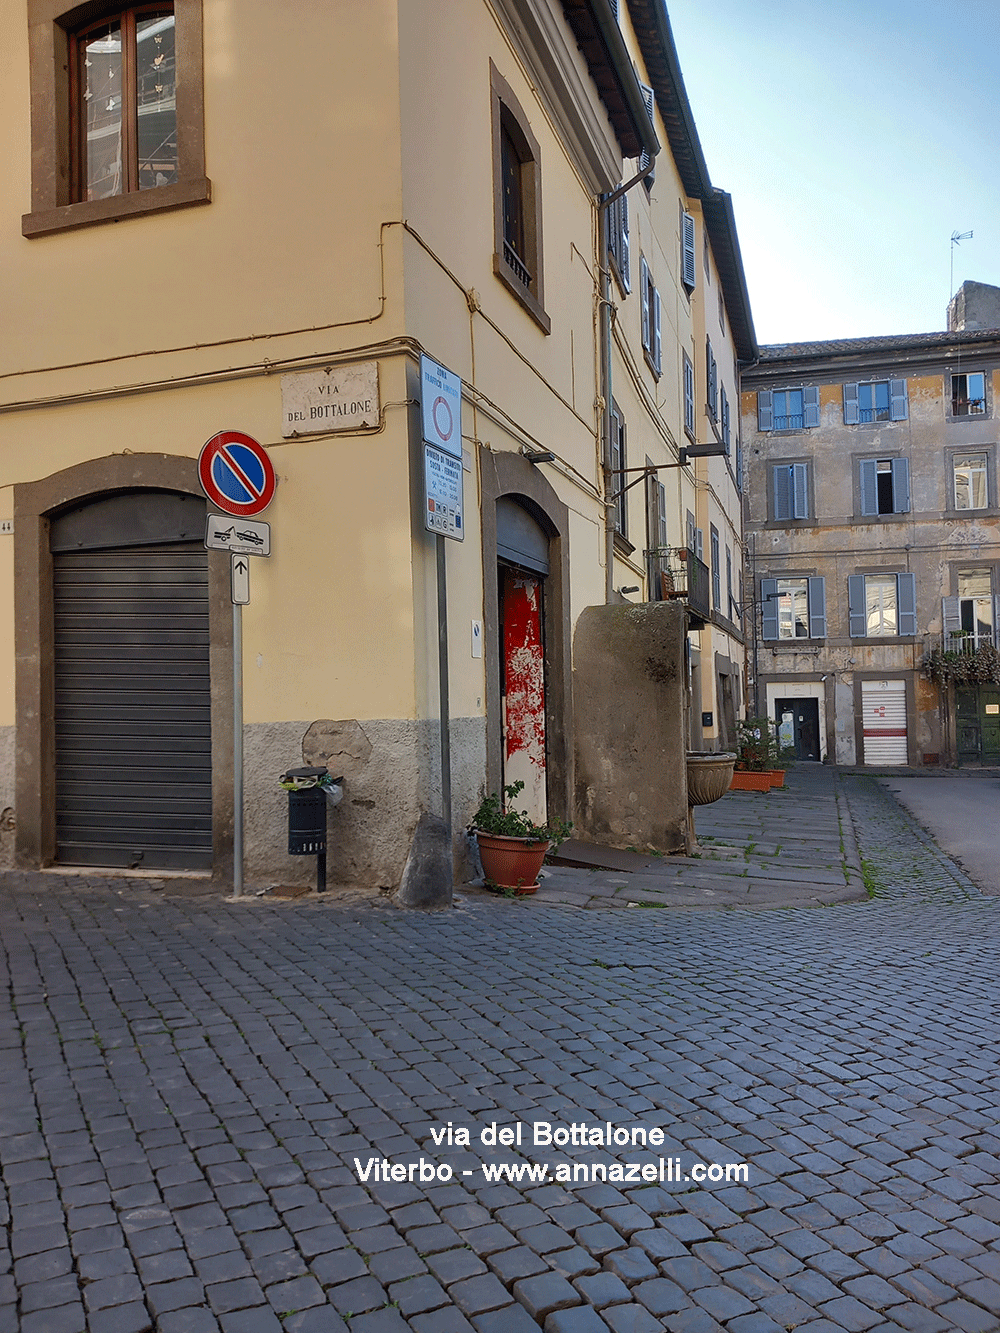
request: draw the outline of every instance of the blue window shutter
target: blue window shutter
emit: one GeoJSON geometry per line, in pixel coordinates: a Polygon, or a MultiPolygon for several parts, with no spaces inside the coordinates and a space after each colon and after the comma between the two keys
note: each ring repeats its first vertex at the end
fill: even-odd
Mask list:
{"type": "Polygon", "coordinates": [[[803,519],[808,517],[808,468],[806,464],[794,464],[792,468],[792,481],[793,501],[792,516],[797,519],[803,519]]]}
{"type": "Polygon", "coordinates": [[[791,469],[788,465],[780,465],[773,468],[774,488],[774,506],[773,517],[775,521],[784,521],[792,518],[792,498],[791,469]]]}
{"type": "Polygon", "coordinates": [[[942,598],[942,627],[945,635],[960,631],[961,625],[960,598],[956,596],[942,598]]]}
{"type": "Polygon", "coordinates": [[[911,573],[900,573],[897,578],[898,635],[916,635],[917,630],[915,581],[915,575],[911,573]]]}
{"type": "Polygon", "coordinates": [[[890,419],[895,421],[908,419],[907,383],[905,379],[895,379],[889,381],[890,389],[890,419]]]}
{"type": "Polygon", "coordinates": [[[861,514],[864,516],[869,515],[876,515],[878,511],[877,486],[877,460],[867,459],[860,461],[861,514]]]}
{"type": "Polygon", "coordinates": [[[910,511],[910,493],[908,469],[908,460],[904,458],[897,458],[892,460],[893,502],[893,513],[904,513],[910,511]]]}
{"type": "Polygon", "coordinates": [[[685,212],[682,215],[682,281],[687,288],[693,289],[696,284],[695,229],[694,218],[685,212]]]}
{"type": "Polygon", "coordinates": [[[769,431],[773,429],[773,411],[772,404],[773,396],[771,391],[759,391],[757,395],[758,421],[758,431],[769,431]]]}
{"type": "Polygon", "coordinates": [[[775,640],[779,638],[778,624],[777,579],[761,579],[760,585],[761,593],[762,619],[762,640],[775,640]]]}
{"type": "Polygon", "coordinates": [[[648,266],[643,256],[640,265],[641,315],[641,340],[644,349],[650,350],[650,287],[648,266]]]}
{"type": "Polygon", "coordinates": [[[803,423],[804,427],[814,427],[819,425],[819,390],[817,386],[808,386],[803,389],[803,410],[804,416],[803,423]]]}
{"type": "Polygon", "coordinates": [[[827,633],[825,602],[825,577],[809,577],[808,582],[808,602],[809,634],[811,638],[825,638],[827,633]]]}
{"type": "Polygon", "coordinates": [[[865,580],[864,576],[850,576],[848,580],[849,610],[849,633],[851,637],[867,637],[867,621],[865,580]]]}
{"type": "Polygon", "coordinates": [[[843,387],[844,411],[844,424],[859,424],[859,387],[857,383],[845,383],[843,387]]]}

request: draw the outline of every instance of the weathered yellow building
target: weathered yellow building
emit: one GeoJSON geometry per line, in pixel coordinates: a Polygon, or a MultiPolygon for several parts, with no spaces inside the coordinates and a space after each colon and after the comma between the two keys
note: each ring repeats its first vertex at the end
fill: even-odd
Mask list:
{"type": "Polygon", "coordinates": [[[228,553],[204,548],[206,506],[196,464],[205,441],[228,429],[259,440],[277,473],[268,558],[253,558],[241,632],[247,872],[256,883],[308,873],[284,853],[285,800],[277,775],[304,760],[345,774],[345,801],[331,818],[331,874],[339,881],[395,886],[420,812],[441,806],[438,549],[443,542],[447,597],[452,802],[456,826],[469,818],[482,791],[521,775],[536,809],[576,815],[573,629],[584,607],[668,595],[671,583],[709,600],[691,642],[695,748],[715,748],[740,705],[740,510],[736,442],[737,360],[753,356],[753,335],[730,203],[708,180],[662,7],[605,0],[391,0],[298,7],[202,0],[134,6],[0,0],[9,73],[0,90],[6,149],[0,181],[0,251],[5,317],[0,335],[0,613],[7,627],[0,664],[0,806],[6,811],[5,855],[19,864],[199,869],[231,883],[234,818],[234,629],[228,553]],[[462,542],[439,538],[425,524],[421,355],[460,377],[463,496],[462,542]],[[641,154],[655,160],[655,178],[604,209],[601,198],[638,174],[641,154]],[[680,447],[731,441],[730,455],[680,463],[680,447]],[[602,214],[610,222],[611,280],[603,261],[602,214]]]}

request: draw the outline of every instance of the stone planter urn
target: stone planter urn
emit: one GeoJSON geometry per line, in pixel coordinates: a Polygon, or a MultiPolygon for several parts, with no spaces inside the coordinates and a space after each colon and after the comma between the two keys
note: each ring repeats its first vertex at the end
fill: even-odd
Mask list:
{"type": "Polygon", "coordinates": [[[729,791],[732,780],[736,758],[735,753],[719,752],[689,752],[687,754],[687,772],[688,806],[694,806],[712,803],[720,799],[729,791]]]}

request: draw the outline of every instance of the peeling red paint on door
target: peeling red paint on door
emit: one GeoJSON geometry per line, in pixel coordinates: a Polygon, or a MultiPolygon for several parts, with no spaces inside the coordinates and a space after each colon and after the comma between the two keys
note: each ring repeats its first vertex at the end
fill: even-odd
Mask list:
{"type": "Polygon", "coordinates": [[[520,779],[526,783],[522,798],[530,812],[537,818],[545,819],[545,715],[544,656],[542,638],[542,580],[537,576],[503,567],[504,785],[520,779]]]}

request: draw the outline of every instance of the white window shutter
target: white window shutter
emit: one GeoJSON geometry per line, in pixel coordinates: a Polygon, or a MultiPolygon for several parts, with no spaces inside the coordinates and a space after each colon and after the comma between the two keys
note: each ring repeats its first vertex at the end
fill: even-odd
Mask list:
{"type": "Polygon", "coordinates": [[[704,553],[703,530],[699,528],[695,528],[695,554],[699,560],[703,560],[704,553]]]}
{"type": "Polygon", "coordinates": [[[630,276],[630,253],[628,197],[624,194],[620,200],[620,231],[619,236],[620,242],[619,265],[620,274],[624,288],[626,292],[631,291],[630,276]]]}
{"type": "Polygon", "coordinates": [[[771,391],[759,391],[757,395],[758,425],[758,431],[769,431],[773,429],[773,397],[771,391]]]}
{"type": "Polygon", "coordinates": [[[890,389],[890,417],[892,421],[904,420],[908,418],[907,383],[905,379],[895,379],[889,381],[890,389]]]}
{"type": "Polygon", "coordinates": [[[657,374],[661,372],[661,305],[659,292],[654,287],[651,292],[652,297],[653,335],[652,358],[657,374]]]}
{"type": "Polygon", "coordinates": [[[641,317],[641,339],[643,348],[648,351],[650,347],[650,292],[649,271],[647,263],[643,256],[640,263],[641,317]]]}
{"type": "Polygon", "coordinates": [[[804,427],[814,427],[819,425],[819,388],[815,386],[808,386],[803,388],[803,406],[804,414],[803,423],[804,427]]]}
{"type": "Polygon", "coordinates": [[[859,424],[859,385],[855,383],[845,383],[843,386],[844,424],[859,424]]]}
{"type": "Polygon", "coordinates": [[[665,484],[657,481],[657,508],[658,530],[657,538],[660,549],[665,551],[668,546],[666,503],[665,484]]]}
{"type": "Polygon", "coordinates": [[[693,289],[696,284],[695,229],[694,218],[685,211],[682,215],[683,236],[682,241],[682,281],[687,288],[693,289]]]}

